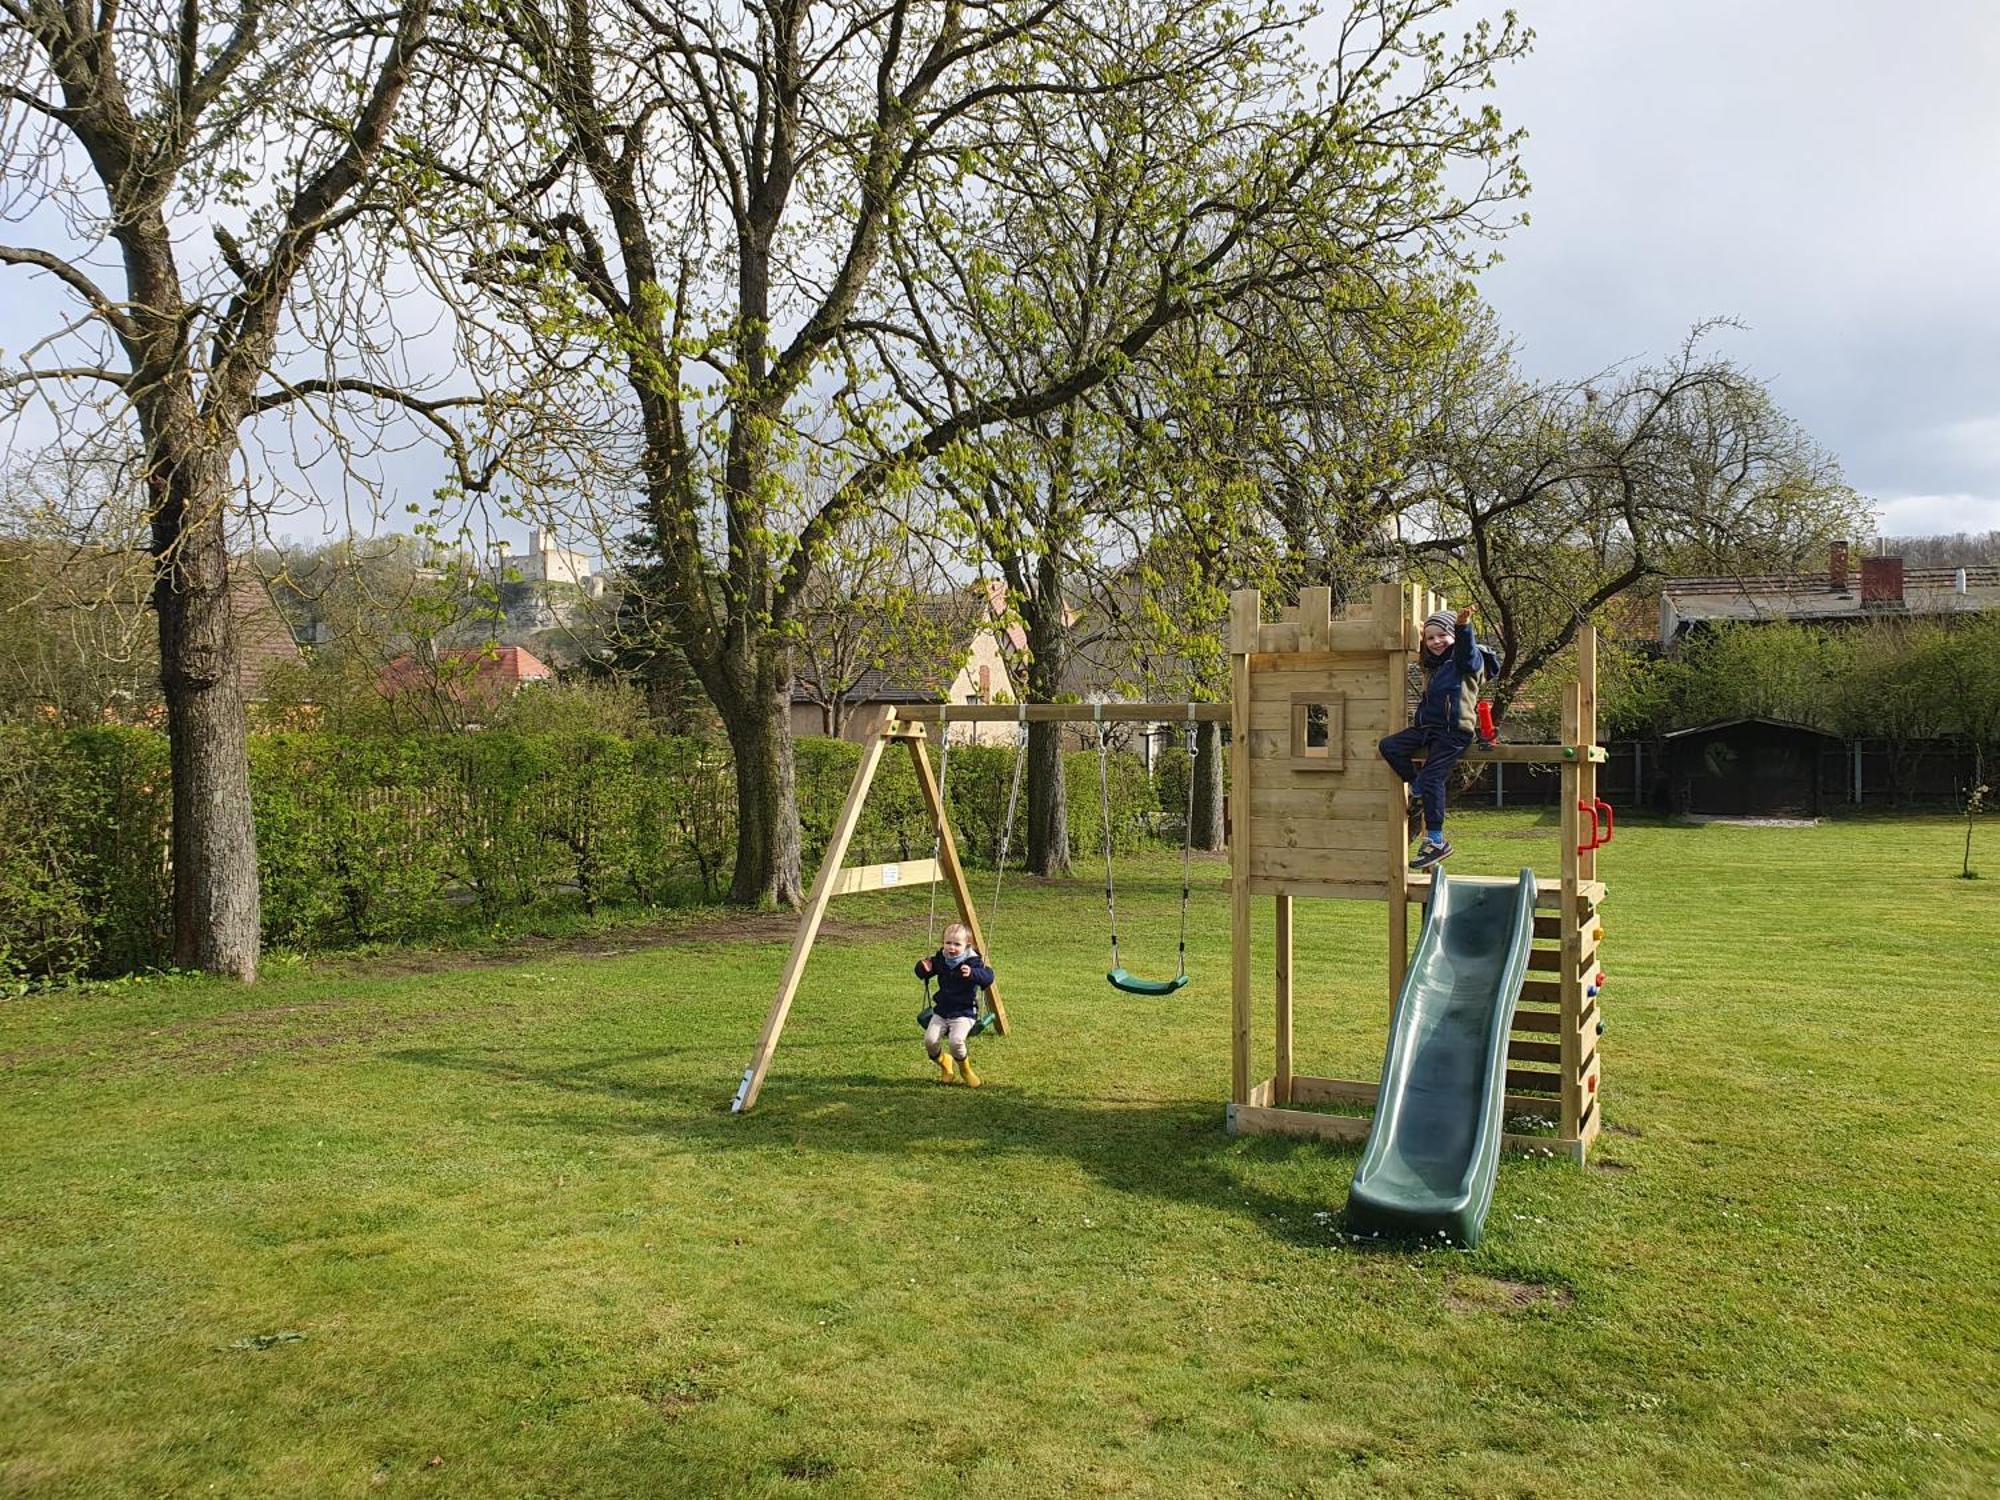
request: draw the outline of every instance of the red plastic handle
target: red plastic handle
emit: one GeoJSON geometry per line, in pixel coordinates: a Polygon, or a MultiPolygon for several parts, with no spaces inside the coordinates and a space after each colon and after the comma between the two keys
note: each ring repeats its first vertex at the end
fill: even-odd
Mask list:
{"type": "Polygon", "coordinates": [[[1601,828],[1597,808],[1590,802],[1579,800],[1578,804],[1579,810],[1589,815],[1591,824],[1590,842],[1577,845],[1578,855],[1592,851],[1599,846],[1601,828]]]}
{"type": "Polygon", "coordinates": [[[1613,808],[1609,803],[1599,800],[1596,804],[1597,809],[1601,809],[1604,823],[1600,846],[1610,844],[1613,840],[1615,832],[1615,817],[1613,808]]]}

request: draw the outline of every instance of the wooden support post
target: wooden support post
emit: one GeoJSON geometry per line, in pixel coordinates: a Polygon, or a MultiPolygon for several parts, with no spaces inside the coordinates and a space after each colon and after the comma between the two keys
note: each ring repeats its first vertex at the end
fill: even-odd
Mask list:
{"type": "MultiPolygon", "coordinates": [[[[1577,1061],[1567,1074],[1578,1091],[1577,1160],[1585,1163],[1591,1144],[1601,1126],[1602,1065],[1598,1053],[1593,1020],[1576,1037],[1577,1061]]],[[[1598,739],[1597,694],[1597,633],[1594,626],[1584,625],[1578,641],[1578,721],[1575,745],[1595,747],[1598,739]]],[[[1599,793],[1599,768],[1596,760],[1580,758],[1577,769],[1578,800],[1595,806],[1599,793]]],[[[1593,848],[1578,858],[1579,881],[1589,883],[1598,880],[1597,853],[1593,848]]],[[[1590,960],[1580,973],[1596,974],[1595,938],[1584,948],[1585,934],[1579,932],[1579,960],[1590,960]]],[[[1594,931],[1599,919],[1593,912],[1585,925],[1594,931]]],[[[1587,998],[1580,993],[1577,1000],[1579,1018],[1587,998]]],[[[1581,989],[1587,982],[1579,976],[1572,981],[1581,989]]],[[[1565,904],[1580,909],[1580,903],[1572,901],[1565,904]]],[[[1595,1002],[1601,1007],[1602,995],[1595,1002]]]]}
{"type": "Polygon", "coordinates": [[[1230,643],[1232,680],[1231,709],[1231,916],[1232,956],[1231,977],[1232,1057],[1231,1102],[1240,1105],[1248,1104],[1251,1085],[1250,1050],[1250,1017],[1251,1013],[1249,884],[1252,825],[1250,813],[1250,657],[1258,648],[1262,598],[1256,589],[1242,589],[1231,595],[1230,643]]]}
{"type": "Polygon", "coordinates": [[[1291,1103],[1293,1067],[1293,897],[1287,893],[1274,896],[1276,936],[1275,985],[1275,1050],[1273,1080],[1273,1099],[1276,1104],[1285,1105],[1291,1103]]]}
{"type": "MultiPolygon", "coordinates": [[[[972,900],[939,784],[932,771],[922,737],[913,735],[906,737],[920,789],[938,832],[939,863],[954,897],[961,920],[971,930],[974,948],[983,956],[991,958],[972,900]]],[[[1009,1024],[997,984],[985,990],[988,1002],[994,1014],[998,1033],[1004,1037],[1009,1031],[1009,1024]]]]}
{"type": "MultiPolygon", "coordinates": [[[[1387,880],[1391,898],[1388,902],[1389,998],[1392,1006],[1399,995],[1406,975],[1409,947],[1407,902],[1394,899],[1394,894],[1404,889],[1407,880],[1410,842],[1408,811],[1409,787],[1385,767],[1383,773],[1390,787],[1385,811],[1388,861],[1387,880]]],[[[1392,732],[1403,727],[1407,714],[1408,657],[1400,647],[1385,654],[1388,719],[1392,732]]]]}
{"type": "Polygon", "coordinates": [[[848,846],[890,735],[874,735],[867,742],[854,779],[835,824],[812,891],[801,917],[783,974],[750,1063],[744,1073],[730,1108],[740,1114],[753,1107],[761,1090],[810,953],[837,882],[848,846]]]}
{"type": "MultiPolygon", "coordinates": [[[[1583,818],[1579,804],[1583,779],[1581,762],[1564,762],[1561,771],[1561,862],[1563,898],[1560,910],[1562,963],[1560,985],[1561,1101],[1560,1136],[1565,1141],[1577,1141],[1585,1095],[1579,1073],[1583,1055],[1578,1026],[1583,1007],[1583,988],[1579,972],[1581,961],[1581,904],[1578,898],[1583,858],[1578,849],[1583,818]]],[[[1565,744],[1578,744],[1582,706],[1581,683],[1572,682],[1564,687],[1562,701],[1562,737],[1565,744]]]]}
{"type": "MultiPolygon", "coordinates": [[[[1597,634],[1593,626],[1584,626],[1579,636],[1578,659],[1579,717],[1577,738],[1571,743],[1594,747],[1597,741],[1596,665],[1597,634]]],[[[1599,769],[1595,760],[1581,760],[1578,769],[1578,799],[1594,808],[1598,798],[1599,769]]],[[[1582,881],[1596,880],[1597,856],[1594,848],[1579,856],[1579,876],[1582,881]]]]}

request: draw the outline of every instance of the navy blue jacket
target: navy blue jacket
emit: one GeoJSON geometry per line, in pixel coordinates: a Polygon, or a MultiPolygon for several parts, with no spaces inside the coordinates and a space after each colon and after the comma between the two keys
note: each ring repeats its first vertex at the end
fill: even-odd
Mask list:
{"type": "Polygon", "coordinates": [[[941,950],[915,966],[915,972],[920,979],[928,977],[937,979],[937,989],[933,1004],[934,1014],[947,1019],[976,1016],[979,990],[993,985],[995,975],[975,950],[969,948],[956,959],[948,958],[941,950]],[[964,965],[970,965],[970,978],[961,977],[958,971],[964,965]]]}
{"type": "Polygon", "coordinates": [[[1426,679],[1413,722],[1420,727],[1445,727],[1473,733],[1477,725],[1477,708],[1481,684],[1498,674],[1500,663],[1494,651],[1479,644],[1470,620],[1457,626],[1452,648],[1437,655],[1422,650],[1419,657],[1426,679]]]}

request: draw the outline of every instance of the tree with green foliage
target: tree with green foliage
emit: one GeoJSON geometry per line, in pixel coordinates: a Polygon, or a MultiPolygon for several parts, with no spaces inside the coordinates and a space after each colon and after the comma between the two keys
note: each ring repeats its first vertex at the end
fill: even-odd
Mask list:
{"type": "MultiPolygon", "coordinates": [[[[1395,284],[1422,268],[1469,263],[1477,237],[1498,228],[1521,185],[1513,139],[1476,96],[1525,44],[1514,27],[1478,28],[1454,47],[1424,28],[1445,6],[1359,2],[1345,13],[1331,65],[1316,73],[1272,12],[1270,37],[1193,81],[1170,75],[1113,93],[1082,91],[1016,106],[1005,137],[1022,143],[1008,163],[1016,191],[963,209],[920,198],[909,223],[950,225],[947,255],[928,257],[897,239],[897,268],[910,288],[925,384],[906,373],[898,393],[934,423],[999,403],[1015,410],[939,455],[938,480],[959,503],[974,552],[994,561],[1028,637],[1028,695],[1054,698],[1070,688],[1073,662],[1096,649],[1096,674],[1108,687],[1131,650],[1147,582],[1141,561],[1160,516],[1236,494],[1237,474],[1192,482],[1155,393],[1176,327],[1261,317],[1265,329],[1326,307],[1330,287],[1395,284]],[[1078,386],[1069,372],[1100,369],[1109,377],[1078,386]],[[1033,407],[1069,382],[1063,400],[1033,407]]],[[[1029,868],[1059,870],[1067,844],[1057,733],[1038,725],[1029,734],[1029,868]]],[[[1216,334],[1236,357],[1265,358],[1259,342],[1216,334]]],[[[1386,299],[1378,292],[1354,309],[1357,320],[1386,299]]]]}
{"type": "MultiPolygon", "coordinates": [[[[1150,438],[1147,461],[1160,473],[1157,507],[1136,570],[1143,583],[1138,605],[1121,623],[1141,696],[1227,697],[1226,621],[1230,589],[1254,586],[1286,599],[1308,584],[1331,587],[1337,607],[1398,568],[1394,523],[1407,502],[1410,469],[1438,390],[1465,355],[1467,323],[1481,314],[1465,283],[1428,274],[1390,280],[1368,266],[1278,299],[1258,297],[1187,325],[1149,351],[1140,378],[1110,388],[1125,403],[1130,426],[1150,438]]],[[[1199,728],[1194,832],[1197,847],[1221,848],[1223,776],[1219,725],[1199,728]]]]}
{"type": "Polygon", "coordinates": [[[1852,658],[1850,637],[1816,627],[1783,621],[1729,624],[1701,631],[1686,641],[1677,654],[1640,665],[1624,660],[1599,693],[1608,720],[1622,727],[1666,730],[1693,727],[1743,717],[1763,717],[1830,731],[1840,725],[1842,684],[1852,658]]]}
{"type": "Polygon", "coordinates": [[[1836,725],[1846,736],[1882,740],[1887,750],[1890,796],[1896,804],[1905,801],[1915,766],[1937,740],[1953,730],[1956,709],[1947,692],[1941,667],[1946,648],[1944,628],[1935,620],[1885,616],[1844,637],[1845,657],[1837,683],[1835,707],[1836,725]]]}
{"type": "MultiPolygon", "coordinates": [[[[1036,181],[1034,122],[1074,100],[1115,98],[1147,87],[1200,96],[1212,78],[1249,72],[1283,25],[1273,11],[1241,14],[1212,0],[1132,0],[1107,9],[1064,0],[763,4],[723,13],[626,0],[595,8],[533,3],[463,17],[462,67],[433,81],[434,111],[464,124],[464,157],[426,156],[439,288],[458,288],[468,271],[530,345],[524,358],[580,370],[570,452],[590,462],[575,491],[637,496],[636,516],[607,501],[607,529],[632,538],[645,563],[630,573],[654,623],[715,703],[735,752],[741,821],[732,899],[790,902],[801,896],[799,837],[789,724],[791,624],[819,562],[844,526],[986,427],[1055,410],[1103,380],[1161,327],[1192,310],[1237,243],[1282,209],[1271,197],[1309,184],[1311,144],[1243,122],[1239,155],[1256,159],[1262,192],[1244,199],[1240,176],[1153,266],[1154,297],[1135,320],[1077,362],[1045,370],[1021,389],[986,391],[931,419],[905,401],[899,373],[943,313],[910,296],[908,250],[928,270],[957,253],[964,225],[1025,211],[1036,181]],[[810,498],[791,482],[809,453],[834,479],[810,498]]],[[[981,265],[982,281],[1003,282],[1001,267],[981,265]]]]}
{"type": "Polygon", "coordinates": [[[571,491],[641,555],[630,575],[650,620],[714,702],[733,746],[742,812],[733,899],[794,901],[802,888],[788,713],[793,622],[820,561],[849,522],[916,481],[928,465],[962,471],[974,440],[992,428],[1081,421],[1058,415],[1127,366],[1163,329],[1261,285],[1305,275],[1294,263],[1307,242],[1432,245],[1516,185],[1512,155],[1492,113],[1472,99],[1520,38],[1483,29],[1457,53],[1420,28],[1445,0],[1360,0],[1347,19],[1326,99],[1313,99],[1292,53],[1298,21],[1273,5],[1241,11],[1213,0],[1125,0],[1109,9],[1060,0],[856,7],[842,0],[713,14],[631,0],[588,9],[536,3],[463,18],[459,67],[431,85],[433,110],[463,123],[464,156],[427,155],[427,240],[441,291],[475,278],[486,303],[527,336],[523,358],[580,371],[565,450],[580,464],[571,491]],[[1061,305],[1015,293],[1082,223],[1100,212],[1120,240],[1116,291],[1068,342],[1045,338],[1061,305]],[[1002,368],[958,360],[992,313],[1027,345],[1002,368]],[[1448,164],[1475,166],[1461,191],[1445,190],[1448,164]],[[1098,160],[1087,132],[1119,132],[1098,160]],[[831,476],[823,487],[796,482],[809,467],[831,476]]]}
{"type": "Polygon", "coordinates": [[[1952,628],[1939,633],[1932,646],[1935,664],[1930,674],[1946,697],[1946,717],[1951,731],[1969,745],[1973,759],[1971,780],[1964,797],[1966,828],[1961,875],[1965,878],[1976,878],[1972,863],[1974,831],[1990,797],[1989,768],[2000,753],[2000,615],[1988,612],[1953,622],[1952,628]]]}
{"type": "Polygon", "coordinates": [[[970,646],[982,630],[997,629],[991,600],[982,582],[964,580],[948,549],[939,557],[901,506],[873,512],[844,528],[816,569],[791,621],[795,692],[820,711],[822,733],[839,739],[846,733],[858,688],[877,673],[895,685],[943,697],[965,663],[970,646]]]}

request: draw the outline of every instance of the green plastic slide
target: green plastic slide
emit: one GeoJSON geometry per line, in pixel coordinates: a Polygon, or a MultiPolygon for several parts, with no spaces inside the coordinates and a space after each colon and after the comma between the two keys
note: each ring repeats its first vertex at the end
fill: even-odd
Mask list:
{"type": "Polygon", "coordinates": [[[1448,879],[1436,870],[1420,940],[1395,1008],[1374,1122],[1350,1190],[1346,1216],[1352,1230],[1401,1236],[1442,1237],[1468,1247],[1478,1244],[1493,1191],[1501,1136],[1508,1036],[1528,961],[1536,896],[1535,876],[1524,868],[1517,880],[1448,879]]]}

